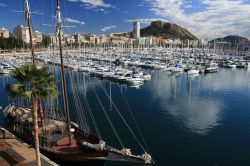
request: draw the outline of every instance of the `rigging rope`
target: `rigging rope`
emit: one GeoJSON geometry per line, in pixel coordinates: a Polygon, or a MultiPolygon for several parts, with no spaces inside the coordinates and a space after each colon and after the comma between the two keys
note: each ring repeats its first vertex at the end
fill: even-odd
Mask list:
{"type": "Polygon", "coordinates": [[[124,100],[131,115],[135,124],[137,129],[144,144],[144,145],[149,153],[150,153],[149,149],[143,136],[138,124],[135,119],[134,115],[133,115],[131,107],[130,107],[128,102],[123,93],[121,92],[122,95],[124,100]]]}
{"type": "Polygon", "coordinates": [[[92,87],[92,88],[94,92],[98,102],[101,108],[101,109],[104,113],[104,114],[108,121],[114,133],[122,147],[123,149],[124,147],[124,145],[120,137],[117,132],[117,131],[114,126],[105,109],[95,89],[95,88],[92,87]]]}
{"type": "MultiPolygon", "coordinates": [[[[129,130],[135,139],[142,149],[142,150],[146,152],[146,150],[142,145],[139,140],[136,136],[132,130],[129,126],[125,119],[124,118],[121,113],[116,106],[113,101],[111,101],[113,106],[114,106],[115,109],[118,114],[122,120],[129,130]]],[[[100,82],[100,79],[98,82],[101,86],[104,91],[105,94],[108,98],[108,94],[107,91],[100,82]]]]}
{"type": "MultiPolygon", "coordinates": [[[[82,96],[84,100],[84,104],[85,102],[84,106],[86,106],[85,109],[86,111],[87,109],[87,113],[89,113],[91,119],[93,124],[98,136],[99,136],[100,139],[101,137],[101,135],[96,122],[93,114],[87,99],[86,94],[86,89],[83,88],[83,90],[79,89],[80,95],[82,95],[82,96]]],[[[78,81],[77,85],[81,85],[81,81],[80,83],[79,79],[76,80],[78,81]]],[[[86,87],[86,84],[84,80],[83,85],[83,87],[86,87]]],[[[85,81],[85,76],[84,79],[85,81]]]]}
{"type": "MultiPolygon", "coordinates": [[[[70,83],[72,91],[73,97],[75,104],[77,112],[78,116],[79,114],[78,118],[80,118],[80,121],[81,125],[80,125],[85,131],[85,132],[89,133],[89,129],[87,120],[87,116],[84,113],[83,107],[81,102],[80,101],[79,95],[77,95],[77,91],[76,91],[75,87],[77,87],[73,74],[73,71],[69,70],[68,69],[69,73],[68,71],[70,78],[71,82],[70,83]]],[[[66,58],[68,62],[69,65],[70,63],[69,58],[67,53],[66,55],[66,58]]]]}

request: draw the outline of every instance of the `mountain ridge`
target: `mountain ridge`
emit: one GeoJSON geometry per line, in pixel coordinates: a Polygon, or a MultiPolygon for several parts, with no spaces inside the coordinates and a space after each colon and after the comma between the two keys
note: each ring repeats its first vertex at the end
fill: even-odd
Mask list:
{"type": "Polygon", "coordinates": [[[245,37],[244,37],[237,35],[230,35],[226,36],[222,38],[217,38],[210,41],[210,43],[217,42],[223,42],[231,45],[234,46],[238,44],[248,44],[250,43],[249,39],[248,39],[245,37]]]}
{"type": "Polygon", "coordinates": [[[179,39],[183,40],[187,39],[192,40],[198,40],[198,38],[186,29],[176,24],[168,22],[160,21],[160,20],[158,21],[152,21],[150,26],[146,27],[141,29],[141,36],[144,37],[153,36],[157,37],[161,37],[165,39],[179,39]]]}
{"type": "MultiPolygon", "coordinates": [[[[140,29],[141,37],[151,37],[149,36],[157,37],[161,37],[165,39],[179,39],[183,40],[187,39],[192,40],[197,40],[199,39],[186,29],[176,24],[172,23],[166,22],[160,20],[158,21],[152,21],[150,25],[144,28],[140,29]]],[[[128,37],[133,37],[133,32],[122,32],[120,33],[113,33],[114,37],[115,36],[121,37],[119,36],[128,37]]]]}

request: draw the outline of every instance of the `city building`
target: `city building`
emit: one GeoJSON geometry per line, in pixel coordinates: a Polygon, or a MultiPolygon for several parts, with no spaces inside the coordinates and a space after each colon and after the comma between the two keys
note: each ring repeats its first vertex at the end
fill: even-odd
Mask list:
{"type": "Polygon", "coordinates": [[[59,46],[59,44],[57,36],[54,34],[49,34],[48,36],[50,39],[51,45],[54,46],[59,46]]]}
{"type": "Polygon", "coordinates": [[[86,39],[85,34],[81,33],[75,33],[74,35],[75,41],[77,45],[80,45],[84,43],[88,43],[88,41],[86,39]]]}
{"type": "Polygon", "coordinates": [[[110,44],[111,42],[111,37],[104,35],[102,35],[98,38],[100,38],[100,44],[110,44]]]}
{"type": "Polygon", "coordinates": [[[199,41],[199,46],[208,46],[209,42],[208,40],[202,39],[200,40],[199,41]]]}
{"type": "Polygon", "coordinates": [[[133,38],[138,39],[140,38],[140,22],[139,21],[135,21],[133,24],[133,38]]]}
{"type": "Polygon", "coordinates": [[[0,37],[5,38],[9,38],[10,34],[8,30],[4,28],[1,28],[0,31],[0,37]]]}
{"type": "Polygon", "coordinates": [[[127,38],[123,37],[111,37],[111,42],[114,46],[115,45],[125,44],[125,39],[127,38]]]}
{"type": "Polygon", "coordinates": [[[24,27],[23,25],[16,25],[18,26],[14,27],[13,32],[14,37],[16,37],[16,38],[21,40],[26,43],[30,43],[30,38],[29,31],[28,27],[24,27]]]}
{"type": "Polygon", "coordinates": [[[86,36],[86,38],[90,44],[96,44],[97,40],[97,36],[95,35],[90,35],[86,36]]]}
{"type": "Polygon", "coordinates": [[[41,32],[37,31],[35,31],[34,33],[33,31],[32,38],[33,44],[40,43],[42,42],[43,38],[43,34],[41,32]]]}
{"type": "Polygon", "coordinates": [[[70,45],[75,43],[76,42],[75,37],[74,35],[66,35],[65,34],[64,39],[67,44],[71,44],[70,45]]]}

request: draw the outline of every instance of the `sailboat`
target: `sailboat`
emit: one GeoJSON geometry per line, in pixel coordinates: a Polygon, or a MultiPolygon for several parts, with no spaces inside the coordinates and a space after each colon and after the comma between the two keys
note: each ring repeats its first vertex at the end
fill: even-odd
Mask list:
{"type": "MultiPolygon", "coordinates": [[[[154,164],[152,157],[146,152],[141,155],[133,155],[129,149],[123,148],[119,150],[111,146],[106,144],[106,142],[99,137],[94,134],[87,132],[78,126],[78,124],[71,122],[70,117],[68,102],[67,91],[67,87],[65,78],[64,67],[64,63],[62,47],[62,23],[60,7],[60,0],[57,0],[56,8],[57,28],[57,34],[59,42],[60,53],[61,67],[61,74],[63,89],[63,96],[64,110],[66,114],[66,119],[53,118],[47,121],[44,127],[39,126],[39,138],[40,142],[39,147],[41,152],[53,160],[62,162],[64,161],[71,162],[104,160],[120,161],[135,162],[149,164],[154,164]]],[[[30,127],[34,120],[31,117],[31,109],[17,106],[10,103],[3,111],[5,116],[7,128],[22,139],[31,144],[34,144],[33,135],[32,131],[30,127]]]]}

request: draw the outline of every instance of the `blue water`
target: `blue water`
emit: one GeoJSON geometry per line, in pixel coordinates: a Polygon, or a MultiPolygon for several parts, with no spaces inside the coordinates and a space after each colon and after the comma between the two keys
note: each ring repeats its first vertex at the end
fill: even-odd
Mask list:
{"type": "MultiPolygon", "coordinates": [[[[131,128],[139,139],[141,140],[129,112],[126,102],[127,100],[149,148],[150,153],[156,162],[156,166],[182,166],[186,165],[197,166],[223,166],[250,165],[250,77],[250,70],[240,69],[220,69],[218,73],[189,77],[186,73],[174,75],[168,72],[149,71],[152,75],[152,80],[146,83],[138,89],[118,85],[105,80],[101,80],[80,74],[79,82],[86,84],[85,88],[82,88],[83,84],[79,87],[77,87],[79,91],[86,91],[86,96],[93,112],[102,137],[107,143],[121,149],[122,148],[112,131],[97,101],[94,90],[102,100],[103,105],[110,117],[123,143],[127,148],[131,148],[132,152],[140,155],[143,151],[128,130],[118,115],[114,107],[110,107],[110,100],[105,94],[103,89],[106,89],[109,94],[111,88],[112,99],[118,109],[127,121],[131,128]]],[[[8,103],[8,99],[4,90],[4,84],[10,80],[8,77],[0,76],[0,92],[1,98],[0,103],[4,108],[8,103]]],[[[139,164],[134,164],[115,162],[106,162],[106,166],[134,166],[139,164]]],[[[77,113],[74,111],[72,95],[69,87],[70,105],[72,111],[71,116],[77,122],[77,113]]],[[[89,125],[92,129],[92,121],[88,118],[89,125]]]]}

